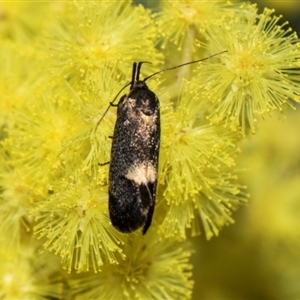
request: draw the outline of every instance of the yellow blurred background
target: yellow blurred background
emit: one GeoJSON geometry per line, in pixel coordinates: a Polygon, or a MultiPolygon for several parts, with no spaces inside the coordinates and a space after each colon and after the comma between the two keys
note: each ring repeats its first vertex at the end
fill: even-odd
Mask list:
{"type": "Polygon", "coordinates": [[[242,143],[242,152],[239,158],[239,165],[249,167],[241,176],[251,195],[248,206],[241,209],[233,215],[236,223],[220,232],[220,236],[207,242],[202,236],[194,240],[194,244],[197,250],[193,260],[195,285],[193,299],[300,299],[300,136],[299,132],[300,124],[299,106],[297,111],[288,111],[286,120],[271,119],[260,122],[260,129],[258,133],[242,143]]]}

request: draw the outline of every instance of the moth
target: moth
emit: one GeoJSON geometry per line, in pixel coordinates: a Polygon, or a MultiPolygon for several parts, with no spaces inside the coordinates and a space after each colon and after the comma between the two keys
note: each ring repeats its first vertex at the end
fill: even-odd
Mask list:
{"type": "Polygon", "coordinates": [[[117,118],[114,131],[112,143],[109,176],[109,212],[111,221],[114,227],[125,233],[134,231],[143,225],[142,231],[144,235],[150,227],[154,210],[156,194],[158,161],[160,140],[160,114],[159,101],[156,95],[149,89],[144,80],[139,80],[140,69],[143,62],[133,63],[132,79],[129,94],[121,97],[118,104],[117,113],[117,118]]]}
{"type": "Polygon", "coordinates": [[[142,227],[142,233],[146,234],[151,224],[155,206],[157,182],[157,175],[159,155],[160,139],[160,107],[159,100],[155,93],[148,88],[146,80],[162,72],[205,60],[219,54],[226,52],[226,50],[203,59],[189,62],[173,67],[161,70],[141,80],[140,75],[141,65],[146,62],[133,62],[132,75],[131,81],[121,89],[103,115],[98,123],[99,124],[108,110],[110,106],[117,106],[117,116],[112,141],[109,175],[109,215],[113,226],[123,233],[130,233],[142,227]],[[117,104],[113,103],[124,89],[130,84],[129,93],[122,96],[117,104]]]}

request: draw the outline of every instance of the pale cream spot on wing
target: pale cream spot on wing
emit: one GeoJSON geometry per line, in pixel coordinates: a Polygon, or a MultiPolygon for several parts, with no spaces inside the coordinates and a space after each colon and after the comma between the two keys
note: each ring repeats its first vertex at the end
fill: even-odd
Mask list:
{"type": "Polygon", "coordinates": [[[155,182],[156,178],[156,168],[150,163],[145,163],[147,162],[139,164],[133,166],[129,169],[127,174],[124,176],[128,179],[133,181],[138,185],[142,184],[146,184],[150,182],[152,183],[155,182]]]}

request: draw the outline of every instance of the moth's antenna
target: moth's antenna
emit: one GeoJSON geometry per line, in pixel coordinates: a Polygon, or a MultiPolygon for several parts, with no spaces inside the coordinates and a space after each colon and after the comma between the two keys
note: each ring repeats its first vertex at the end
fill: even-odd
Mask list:
{"type": "Polygon", "coordinates": [[[167,71],[182,67],[187,65],[192,64],[209,59],[213,57],[224,53],[228,51],[229,50],[225,50],[220,52],[209,56],[205,58],[193,61],[192,61],[185,63],[172,67],[161,70],[150,75],[143,80],[144,82],[150,78],[156,75],[165,71],[167,71]]]}

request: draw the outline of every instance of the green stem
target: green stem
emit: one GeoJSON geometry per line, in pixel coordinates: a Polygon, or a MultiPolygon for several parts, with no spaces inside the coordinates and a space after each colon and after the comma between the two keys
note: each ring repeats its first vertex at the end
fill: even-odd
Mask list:
{"type": "MultiPolygon", "coordinates": [[[[193,25],[191,25],[188,30],[185,37],[182,50],[182,56],[181,63],[185,63],[191,61],[192,61],[193,50],[193,46],[195,37],[195,29],[193,25]]],[[[182,79],[185,78],[189,78],[190,70],[190,66],[188,65],[178,69],[177,73],[175,78],[176,78],[173,84],[169,86],[170,96],[172,98],[174,98],[178,96],[180,92],[181,88],[182,79]]]]}

